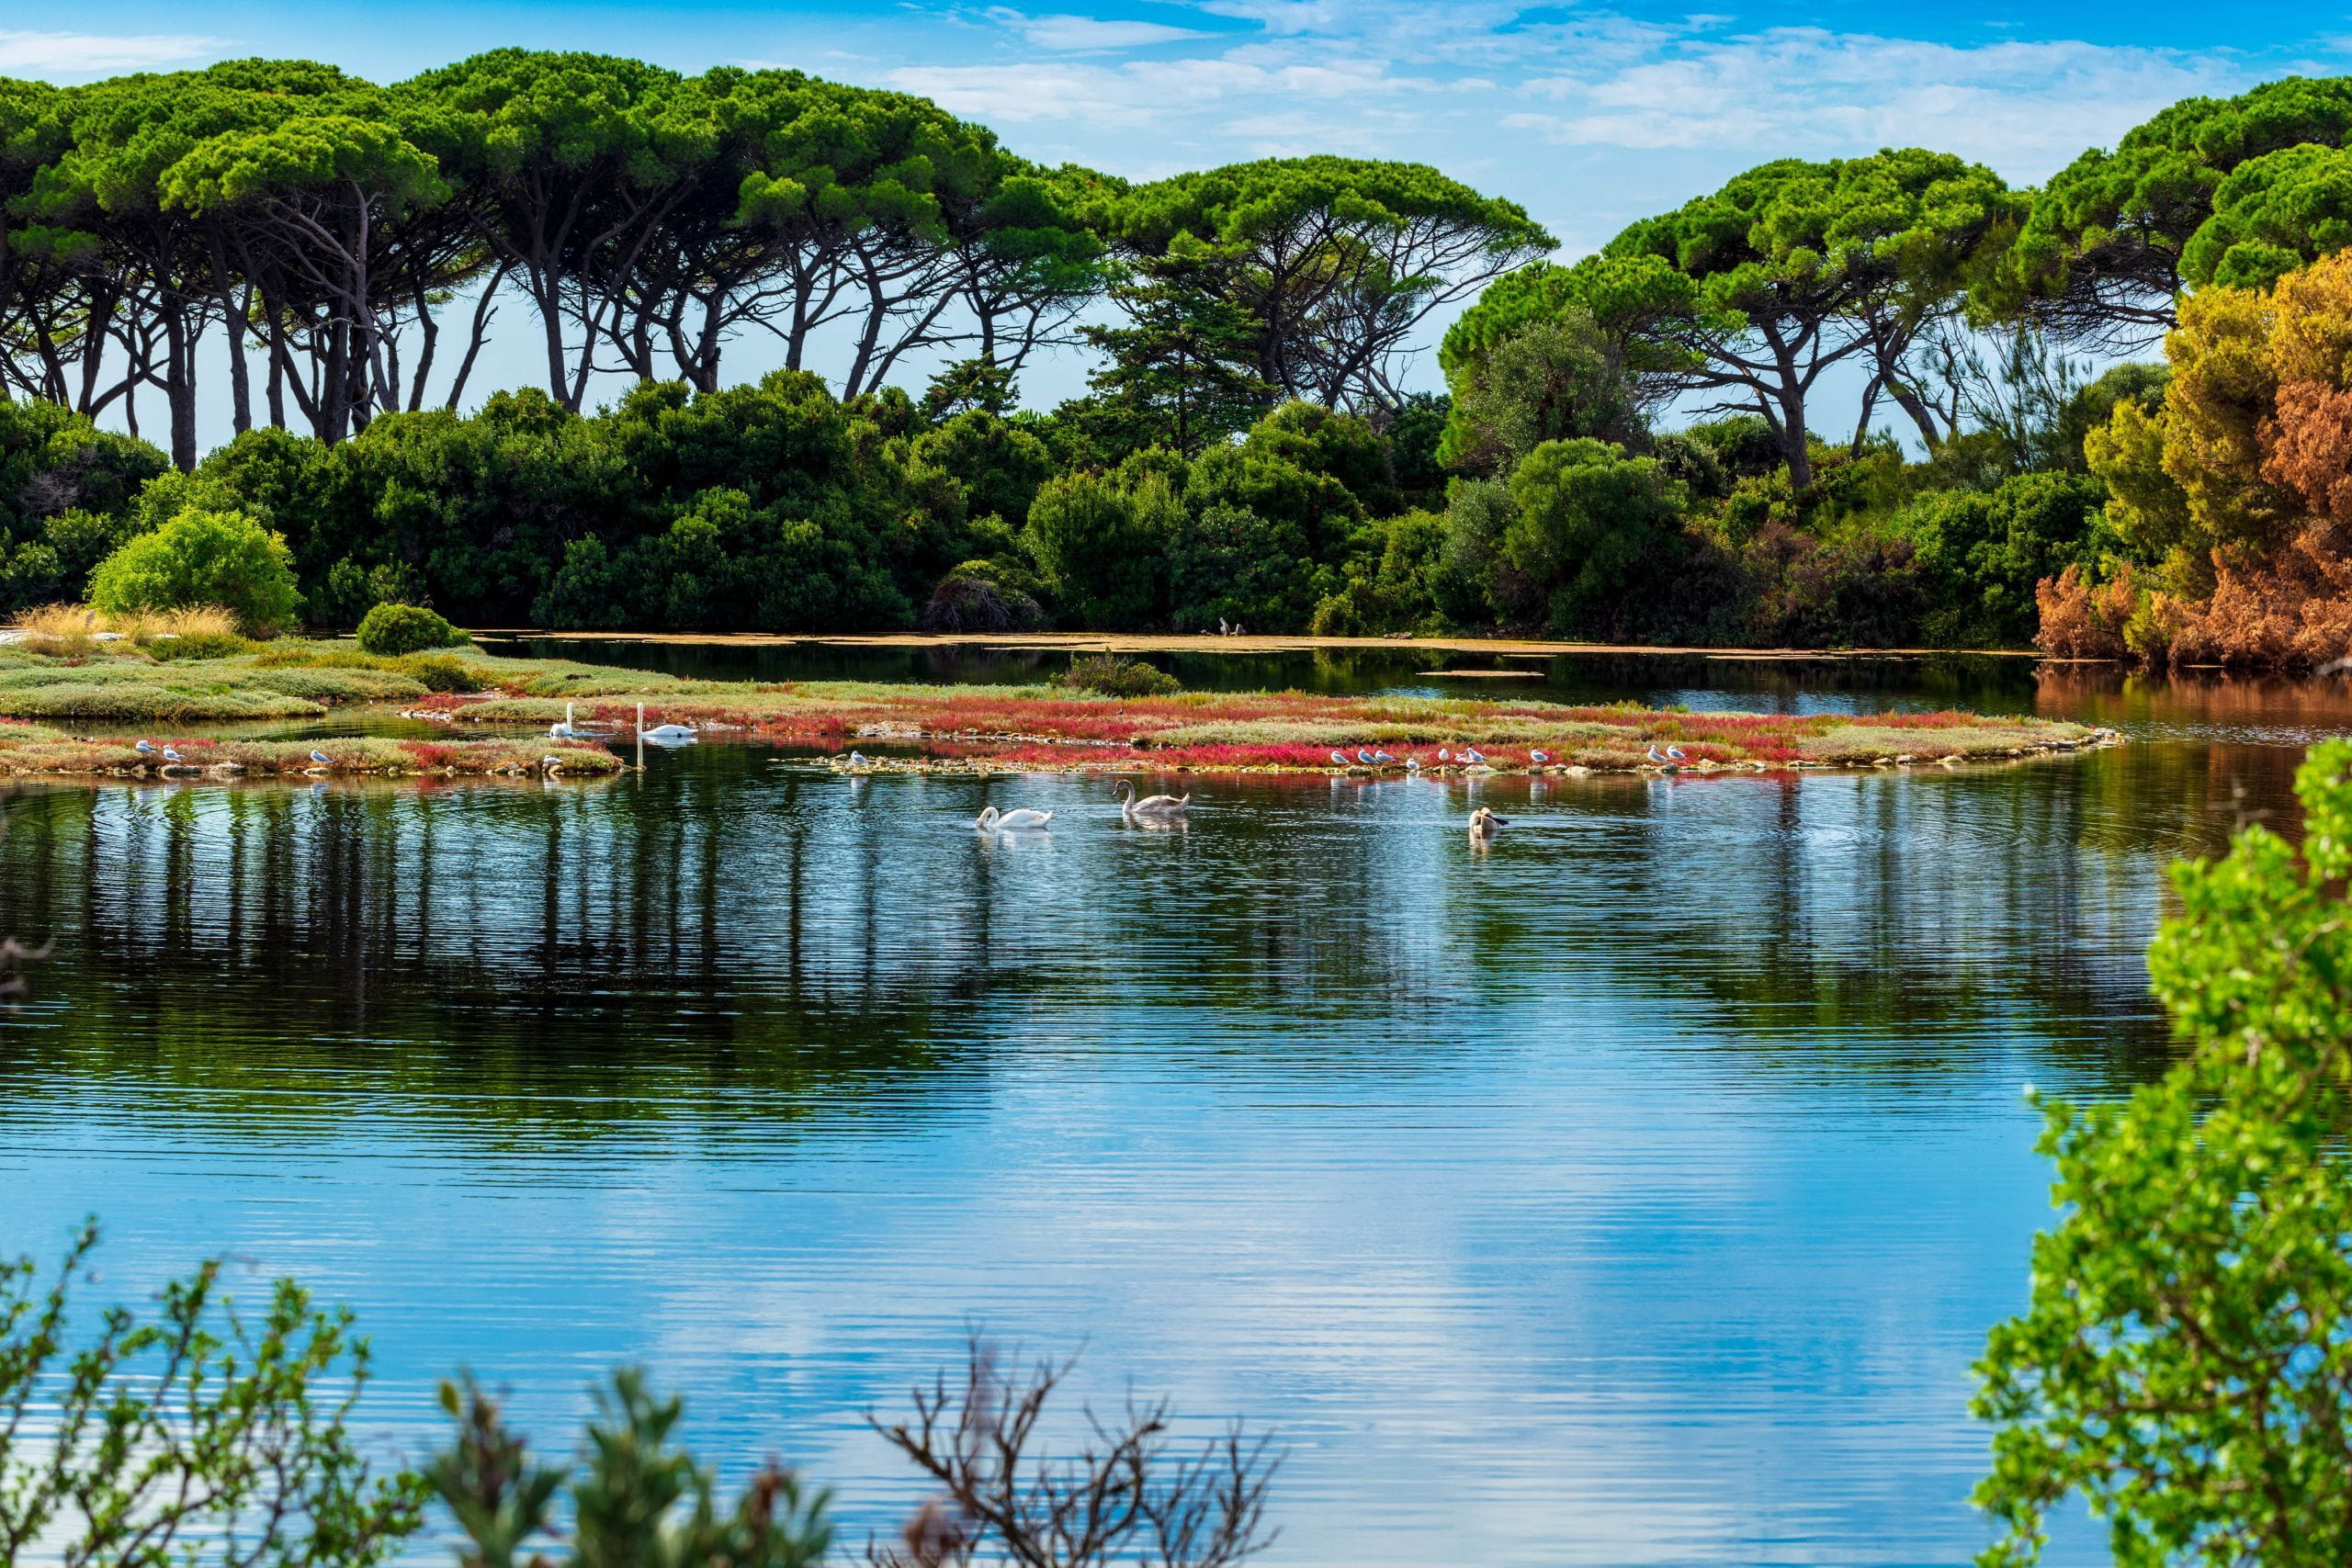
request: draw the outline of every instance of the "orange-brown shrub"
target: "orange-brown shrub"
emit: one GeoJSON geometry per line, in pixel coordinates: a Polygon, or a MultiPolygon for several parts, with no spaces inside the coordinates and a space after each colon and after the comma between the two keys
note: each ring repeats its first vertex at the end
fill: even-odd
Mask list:
{"type": "Polygon", "coordinates": [[[2042,651],[2064,658],[2124,658],[2129,652],[2124,635],[2139,596],[2128,562],[2114,580],[2104,584],[2092,582],[2078,565],[2068,565],[2055,580],[2045,579],[2037,584],[2036,598],[2041,622],[2035,643],[2042,651]]]}
{"type": "Polygon", "coordinates": [[[2264,423],[2264,478],[2295,491],[2314,515],[2338,525],[2352,524],[2352,392],[2309,380],[2287,384],[2278,390],[2275,415],[2264,423]]]}
{"type": "Polygon", "coordinates": [[[2215,590],[2203,603],[2180,606],[2166,651],[2172,664],[2306,669],[2344,657],[2352,649],[2352,556],[2347,556],[2346,536],[2324,523],[2309,528],[2286,548],[2265,561],[2231,562],[2216,558],[2215,590]]]}

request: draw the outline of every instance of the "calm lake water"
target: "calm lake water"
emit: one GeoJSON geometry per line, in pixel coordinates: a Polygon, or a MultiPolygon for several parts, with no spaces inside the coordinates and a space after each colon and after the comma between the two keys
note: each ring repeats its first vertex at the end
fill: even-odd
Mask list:
{"type": "MultiPolygon", "coordinates": [[[[2025,1085],[2110,1095],[2160,1069],[2168,1049],[2142,963],[2172,857],[2214,850],[2241,818],[2289,821],[2290,772],[2308,740],[2352,726],[2345,686],[2141,682],[1991,661],[1780,663],[1557,660],[1510,690],[1747,708],[1972,705],[2117,723],[2133,744],[2083,757],[1951,773],[1758,780],[1202,781],[1184,831],[1127,829],[1100,779],[834,778],[753,745],[686,749],[616,784],[429,788],[15,785],[0,805],[4,926],[59,943],[0,1047],[0,1252],[53,1252],[85,1213],[105,1221],[102,1293],[134,1297],[214,1251],[249,1280],[291,1272],[356,1309],[380,1360],[366,1409],[386,1452],[414,1456],[437,1434],[434,1383],[461,1364],[510,1389],[520,1422],[562,1450],[603,1368],[636,1360],[686,1397],[692,1438],[734,1472],[775,1452],[838,1487],[850,1539],[896,1525],[922,1491],[863,1427],[979,1330],[1039,1355],[1080,1353],[1079,1393],[1169,1394],[1191,1432],[1246,1416],[1285,1444],[1269,1563],[1960,1563],[1986,1539],[1966,1502],[1987,1443],[1964,1410],[1985,1328],[2023,1302],[2028,1243],[2049,1212],[2025,1085]],[[984,803],[1051,807],[1050,833],[983,840],[968,824],[984,803]],[[1460,824],[1476,802],[1514,819],[1488,853],[1473,853],[1460,824]]],[[[1427,656],[1186,668],[1196,682],[1426,688],[1427,656]]],[[[760,650],[763,673],[871,673],[865,653],[760,650]]],[[[1002,677],[994,657],[923,661],[933,678],[1002,677]]],[[[2096,1532],[2075,1523],[2051,1561],[2101,1561],[2096,1532]]]]}

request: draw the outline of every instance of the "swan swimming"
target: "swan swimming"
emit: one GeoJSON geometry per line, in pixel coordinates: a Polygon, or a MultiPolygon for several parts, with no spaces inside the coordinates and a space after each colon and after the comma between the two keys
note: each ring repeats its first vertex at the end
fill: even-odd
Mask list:
{"type": "Polygon", "coordinates": [[[1135,786],[1131,780],[1120,779],[1114,785],[1114,791],[1123,791],[1122,816],[1130,820],[1139,818],[1163,818],[1182,815],[1189,805],[1190,793],[1179,797],[1162,794],[1137,798],[1135,794],[1135,786]]]}
{"type": "Polygon", "coordinates": [[[989,831],[1046,828],[1053,813],[1049,810],[1041,811],[1032,808],[1016,808],[1008,812],[1000,812],[997,807],[990,806],[983,808],[973,826],[983,832],[989,831]]]}
{"type": "Polygon", "coordinates": [[[695,742],[697,738],[695,730],[691,727],[680,724],[667,723],[650,729],[639,729],[639,739],[659,745],[676,745],[695,742]]]}
{"type": "Polygon", "coordinates": [[[1508,819],[1500,817],[1488,807],[1481,807],[1473,811],[1469,819],[1468,830],[1473,840],[1484,840],[1493,837],[1502,826],[1508,825],[1508,819]]]}

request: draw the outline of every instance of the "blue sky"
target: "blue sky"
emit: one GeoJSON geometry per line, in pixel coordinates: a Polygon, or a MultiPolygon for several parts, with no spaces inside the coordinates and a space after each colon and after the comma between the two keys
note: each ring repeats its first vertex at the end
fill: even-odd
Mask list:
{"type": "MultiPolygon", "coordinates": [[[[787,64],[842,80],[922,93],[995,129],[1016,152],[1145,177],[1257,156],[1325,151],[1423,161],[1525,206],[1576,254],[1597,247],[1630,220],[1672,206],[1770,156],[1856,154],[1889,145],[1928,145],[1984,160],[2016,183],[2033,183],[2184,95],[2232,91],[2281,73],[2352,72],[2352,0],[2318,7],[2264,0],[2231,5],[2093,5],[2012,0],[1937,6],[1831,2],[1804,6],[1531,5],[1501,0],[1040,0],[1040,4],[789,0],[21,0],[0,16],[0,73],[63,81],[252,54],[309,56],[388,81],[500,44],[607,51],[694,71],[716,63],[787,64]]],[[[1026,400],[1048,402],[1080,389],[1083,367],[1074,361],[1034,371],[1026,400]]],[[[526,356],[483,368],[506,382],[533,379],[526,356]]]]}

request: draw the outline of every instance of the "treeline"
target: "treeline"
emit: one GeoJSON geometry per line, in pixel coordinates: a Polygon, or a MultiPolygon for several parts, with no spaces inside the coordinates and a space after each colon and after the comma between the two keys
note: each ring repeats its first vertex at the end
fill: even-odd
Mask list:
{"type": "Polygon", "coordinates": [[[1764,164],[1562,266],[1526,214],[1420,166],[1332,158],[1264,161],[1147,185],[1024,163],[924,100],[764,71],[680,75],[608,58],[497,52],[385,89],[312,65],[251,62],[68,89],[0,85],[0,347],[20,403],[0,417],[0,593],[17,604],[76,592],[104,550],[188,505],[245,512],[286,536],[311,619],[345,625],[383,598],[424,598],[461,621],[721,629],[1071,626],[1384,633],[1495,627],[1720,644],[2009,644],[2242,662],[2320,662],[2352,623],[2319,447],[2276,456],[2282,416],[2335,384],[2293,366],[2228,389],[2239,424],[2215,435],[2197,361],[2207,299],[2267,320],[2275,292],[2352,233],[2352,81],[2287,79],[2229,100],[2188,99],[2030,191],[1955,156],[1917,150],[1764,164]],[[544,332],[548,384],[456,412],[492,319],[520,303],[544,332]],[[1048,412],[1017,407],[1017,376],[1041,345],[1079,342],[1095,353],[1088,393],[1048,412]],[[192,433],[200,343],[225,377],[237,435],[199,463],[192,433]],[[1402,356],[1431,310],[1476,292],[1437,351],[1447,393],[1408,395],[1402,356]],[[90,424],[145,391],[172,409],[171,457],[90,424]],[[724,349],[764,332],[793,368],[749,388],[721,383],[724,349]],[[1851,424],[1825,436],[1820,386],[1833,369],[1862,389],[1851,424]],[[2230,502],[2203,470],[2233,460],[2261,491],[2230,502]],[[639,383],[607,411],[583,407],[602,370],[639,383]],[[2173,365],[2087,366],[2165,337],[2173,365]],[[917,353],[940,369],[918,394],[900,387],[917,353]]]}
{"type": "Polygon", "coordinates": [[[162,396],[176,466],[194,467],[198,398],[225,394],[236,434],[265,423],[337,441],[390,412],[461,404],[492,319],[513,302],[528,306],[543,340],[548,397],[576,413],[599,370],[717,389],[727,345],[752,333],[774,338],[793,369],[831,350],[844,399],[886,384],[910,354],[944,353],[1012,373],[1114,284],[1164,268],[1246,323],[1248,368],[1279,394],[1348,405],[1393,398],[1394,356],[1423,316],[1554,243],[1523,212],[1419,166],[1324,157],[1267,162],[1136,186],[1080,167],[1040,168],[923,98],[845,86],[791,71],[718,69],[691,77],[621,58],[501,50],[385,88],[312,62],[251,60],[65,88],[0,79],[0,374],[14,391],[137,423],[141,392],[162,396]]]}

